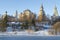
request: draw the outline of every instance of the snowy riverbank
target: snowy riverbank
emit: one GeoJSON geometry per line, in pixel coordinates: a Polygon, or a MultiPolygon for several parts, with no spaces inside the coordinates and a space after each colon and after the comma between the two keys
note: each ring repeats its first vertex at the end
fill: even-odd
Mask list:
{"type": "Polygon", "coordinates": [[[48,31],[36,31],[38,32],[30,31],[32,32],[26,31],[19,31],[21,32],[16,31],[14,32],[0,32],[1,37],[2,35],[5,36],[3,35],[14,36],[49,36],[49,35],[48,31]]]}

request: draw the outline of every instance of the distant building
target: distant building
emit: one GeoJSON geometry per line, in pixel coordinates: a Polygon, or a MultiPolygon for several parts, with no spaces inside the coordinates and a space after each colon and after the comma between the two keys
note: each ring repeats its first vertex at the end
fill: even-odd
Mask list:
{"type": "Polygon", "coordinates": [[[54,17],[59,16],[58,11],[56,5],[54,8],[54,12],[53,16],[56,16],[54,17]]]}
{"type": "Polygon", "coordinates": [[[46,15],[44,10],[43,5],[41,5],[38,15],[37,17],[36,14],[31,11],[32,10],[27,9],[22,12],[21,12],[19,15],[17,10],[14,15],[15,16],[12,16],[8,15],[7,14],[7,10],[5,13],[2,17],[2,21],[4,17],[7,15],[7,18],[9,26],[10,25],[16,26],[17,27],[19,25],[23,25],[21,24],[25,25],[26,24],[27,26],[27,23],[30,28],[30,26],[33,27],[34,25],[37,30],[39,29],[43,29],[46,28],[45,25],[51,25],[51,23],[56,23],[54,22],[60,21],[60,17],[57,10],[56,5],[54,8],[54,13],[52,17],[51,18],[51,19],[46,15]],[[13,24],[13,22],[14,22],[14,23],[13,24]]]}
{"type": "Polygon", "coordinates": [[[57,7],[55,5],[54,10],[53,16],[51,16],[51,23],[54,24],[59,21],[60,21],[60,17],[58,13],[57,7]]]}
{"type": "Polygon", "coordinates": [[[21,12],[18,16],[19,21],[23,22],[24,20],[24,14],[22,13],[21,12]]]}
{"type": "Polygon", "coordinates": [[[43,5],[41,5],[40,10],[38,16],[36,23],[36,27],[39,27],[37,28],[41,29],[48,28],[44,26],[46,25],[50,25],[50,20],[46,15],[44,10],[43,5]]]}
{"type": "Polygon", "coordinates": [[[0,13],[0,22],[3,18],[1,14],[0,13]]]}
{"type": "Polygon", "coordinates": [[[21,13],[19,15],[19,20],[21,21],[28,20],[32,20],[35,16],[35,14],[28,9],[25,10],[21,13]]]}
{"type": "Polygon", "coordinates": [[[49,19],[46,15],[44,10],[43,5],[41,5],[40,10],[38,15],[38,19],[37,19],[39,22],[44,21],[49,21],[49,19]]]}

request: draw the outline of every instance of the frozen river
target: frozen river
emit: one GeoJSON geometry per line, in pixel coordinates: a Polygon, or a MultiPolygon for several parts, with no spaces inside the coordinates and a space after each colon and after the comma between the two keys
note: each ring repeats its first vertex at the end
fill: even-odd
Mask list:
{"type": "Polygon", "coordinates": [[[8,37],[6,36],[2,36],[1,38],[0,36],[0,40],[60,40],[60,36],[12,36],[8,37]]]}

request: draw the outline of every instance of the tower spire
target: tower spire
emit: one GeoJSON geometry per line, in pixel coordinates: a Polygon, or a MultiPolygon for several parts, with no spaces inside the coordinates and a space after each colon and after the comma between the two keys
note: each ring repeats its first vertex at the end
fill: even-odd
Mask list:
{"type": "Polygon", "coordinates": [[[58,13],[58,11],[56,6],[55,4],[54,11],[54,12],[53,16],[59,16],[58,13]]]}
{"type": "Polygon", "coordinates": [[[40,11],[43,11],[43,4],[41,4],[40,11]]]}
{"type": "Polygon", "coordinates": [[[7,13],[7,12],[8,11],[4,12],[7,13]]]}
{"type": "Polygon", "coordinates": [[[18,13],[17,9],[16,12],[15,16],[17,19],[18,13]]]}
{"type": "Polygon", "coordinates": [[[44,19],[45,15],[44,8],[43,9],[43,4],[41,4],[40,11],[39,10],[38,20],[40,20],[40,21],[44,19]]]}
{"type": "Polygon", "coordinates": [[[7,14],[7,11],[5,11],[4,15],[2,16],[4,19],[7,14]]]}
{"type": "Polygon", "coordinates": [[[43,15],[41,16],[45,15],[44,8],[43,9],[43,4],[41,4],[40,11],[39,10],[39,15],[43,15]]]}
{"type": "Polygon", "coordinates": [[[16,9],[15,17],[16,23],[18,19],[18,11],[16,9]]]}

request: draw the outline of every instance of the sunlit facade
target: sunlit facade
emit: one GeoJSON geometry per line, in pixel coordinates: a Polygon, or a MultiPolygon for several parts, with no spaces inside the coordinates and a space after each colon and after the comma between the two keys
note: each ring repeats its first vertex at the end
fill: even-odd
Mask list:
{"type": "Polygon", "coordinates": [[[25,10],[21,13],[19,15],[19,20],[21,21],[26,19],[27,20],[32,20],[35,16],[35,14],[28,9],[25,10]]]}

